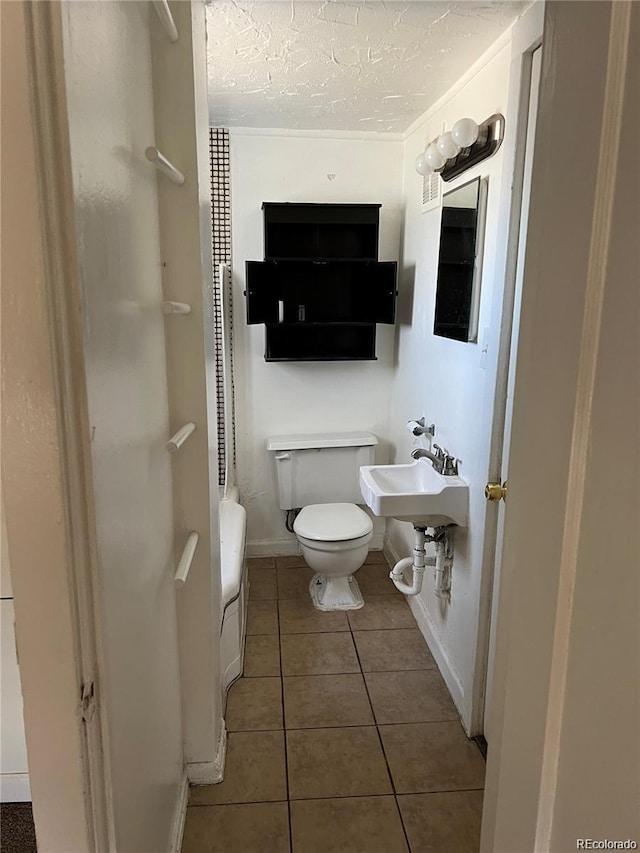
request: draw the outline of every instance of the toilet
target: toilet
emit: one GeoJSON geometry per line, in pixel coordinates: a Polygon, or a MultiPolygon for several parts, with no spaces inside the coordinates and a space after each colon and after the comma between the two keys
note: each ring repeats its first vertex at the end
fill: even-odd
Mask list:
{"type": "Polygon", "coordinates": [[[342,433],[278,436],[267,439],[266,447],[274,457],[279,506],[283,511],[299,510],[293,526],[305,562],[315,573],[308,588],[315,607],[324,611],[358,609],[365,604],[354,575],[365,561],[372,536],[373,526],[370,516],[356,504],[363,502],[359,486],[359,467],[373,464],[377,438],[369,432],[346,432],[342,433]]]}

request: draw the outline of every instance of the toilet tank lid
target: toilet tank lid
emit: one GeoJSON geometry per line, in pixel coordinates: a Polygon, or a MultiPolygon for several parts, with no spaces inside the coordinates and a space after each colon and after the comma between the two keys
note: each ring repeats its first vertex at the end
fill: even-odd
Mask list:
{"type": "Polygon", "coordinates": [[[357,432],[324,433],[308,434],[297,434],[269,437],[266,441],[266,448],[270,451],[328,448],[333,447],[353,447],[377,445],[378,441],[374,434],[363,431],[357,432]]]}

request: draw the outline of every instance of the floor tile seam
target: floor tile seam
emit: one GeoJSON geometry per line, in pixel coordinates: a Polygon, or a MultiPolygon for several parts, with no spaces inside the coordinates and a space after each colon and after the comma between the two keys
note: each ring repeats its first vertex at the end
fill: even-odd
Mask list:
{"type": "Polygon", "coordinates": [[[308,631],[284,632],[280,632],[280,636],[297,636],[320,635],[338,633],[350,633],[350,629],[337,629],[339,630],[327,631],[308,631]]]}
{"type": "Polygon", "coordinates": [[[350,800],[354,800],[374,798],[396,798],[392,792],[382,794],[344,795],[321,797],[313,797],[302,799],[295,799],[290,802],[297,803],[318,801],[337,800],[343,799],[350,800]]]}
{"type": "Polygon", "coordinates": [[[279,803],[286,804],[290,801],[287,799],[275,799],[271,800],[265,799],[257,799],[255,800],[233,800],[228,802],[210,803],[190,803],[187,808],[204,808],[219,807],[243,805],[276,804],[279,803]]]}
{"type": "Polygon", "coordinates": [[[347,728],[351,729],[358,728],[371,728],[376,727],[376,722],[362,722],[360,723],[343,723],[328,725],[315,725],[306,727],[298,725],[284,730],[287,731],[314,731],[324,729],[338,729],[347,728]]]}
{"type": "Polygon", "coordinates": [[[389,626],[378,626],[372,627],[364,627],[360,626],[355,628],[350,627],[351,632],[365,632],[363,633],[378,631],[388,631],[409,630],[413,630],[413,626],[410,628],[406,626],[399,626],[395,625],[389,626]]]}
{"type": "Polygon", "coordinates": [[[421,795],[440,794],[471,793],[478,792],[484,792],[484,787],[467,787],[463,788],[448,788],[424,790],[400,791],[395,793],[396,797],[421,795]]]}
{"type": "Polygon", "coordinates": [[[409,725],[427,723],[436,723],[451,722],[454,720],[449,719],[447,720],[413,720],[408,722],[394,723],[378,723],[374,722],[348,723],[342,723],[330,725],[297,726],[275,729],[271,728],[265,729],[234,729],[227,728],[228,734],[241,733],[259,733],[287,731],[310,731],[322,729],[357,728],[387,727],[399,725],[409,725]]]}
{"type": "MultiPolygon", "coordinates": [[[[394,794],[394,801],[398,817],[405,841],[407,852],[412,850],[408,834],[399,804],[395,781],[393,776],[380,731],[380,725],[377,720],[369,692],[367,681],[364,670],[362,670],[363,677],[376,722],[376,729],[380,745],[394,794]]],[[[355,637],[352,638],[356,647],[356,651],[360,662],[360,656],[358,651],[355,637]]],[[[353,627],[350,623],[352,630],[352,637],[354,632],[353,627]]],[[[367,629],[358,629],[362,631],[367,629]]],[[[389,565],[387,560],[387,565],[389,565]]]]}
{"type": "Polygon", "coordinates": [[[365,687],[376,725],[376,730],[380,746],[387,770],[389,780],[392,787],[395,807],[408,851],[412,850],[407,829],[404,822],[398,799],[395,782],[387,754],[385,750],[380,728],[371,697],[369,692],[369,688],[365,674],[362,670],[362,665],[356,641],[353,635],[354,632],[350,622],[352,639],[356,650],[356,654],[361,667],[362,675],[365,687]]]}
{"type": "Polygon", "coordinates": [[[273,727],[264,729],[243,729],[227,728],[228,734],[250,732],[261,733],[281,731],[308,731],[322,729],[351,728],[370,728],[375,727],[380,728],[403,725],[408,725],[432,723],[442,723],[455,721],[451,719],[440,720],[413,720],[406,722],[399,722],[395,723],[387,722],[380,723],[374,722],[348,723],[330,724],[332,725],[293,726],[285,728],[274,729],[273,727]]]}
{"type": "Polygon", "coordinates": [[[288,803],[288,800],[234,800],[229,803],[190,803],[186,808],[193,809],[205,809],[224,808],[224,806],[250,806],[271,805],[275,805],[278,803],[288,803]]]}
{"type": "MultiPolygon", "coordinates": [[[[272,734],[284,732],[284,728],[268,728],[266,729],[253,729],[227,730],[229,734],[242,734],[259,733],[261,734],[274,733],[272,734]]],[[[210,783],[213,784],[219,784],[217,783],[210,783]]]]}
{"type": "Polygon", "coordinates": [[[252,634],[246,633],[246,637],[252,636],[250,637],[270,637],[279,636],[278,633],[250,633],[252,634]]]}
{"type": "Polygon", "coordinates": [[[430,723],[439,723],[452,722],[460,719],[457,715],[455,718],[441,719],[418,719],[406,720],[395,722],[378,722],[375,724],[379,727],[385,727],[397,725],[412,725],[430,723]]]}
{"type": "Polygon", "coordinates": [[[468,743],[473,744],[466,735],[459,719],[454,720],[450,719],[448,720],[427,720],[414,722],[384,723],[376,723],[377,727],[383,729],[388,729],[401,726],[412,726],[419,725],[423,726],[436,725],[442,725],[446,723],[456,723],[462,734],[463,733],[468,743]]]}
{"type": "Polygon", "coordinates": [[[246,733],[262,733],[277,732],[281,732],[285,731],[284,726],[278,729],[269,728],[265,729],[252,729],[254,728],[246,729],[230,729],[227,727],[227,734],[246,733]]]}
{"type": "Polygon", "coordinates": [[[409,853],[413,853],[413,849],[411,845],[408,833],[407,827],[405,824],[397,793],[394,797],[397,813],[399,817],[403,832],[407,849],[409,853]]]}
{"type": "Polygon", "coordinates": [[[341,725],[335,726],[316,726],[304,728],[296,727],[286,729],[285,732],[299,732],[301,731],[305,732],[329,730],[344,728],[354,729],[357,728],[362,728],[371,729],[376,728],[376,724],[372,723],[366,724],[361,724],[341,725]]]}
{"type": "Polygon", "coordinates": [[[328,796],[297,797],[291,798],[290,802],[294,803],[314,801],[320,801],[344,799],[361,799],[374,797],[378,798],[385,797],[393,797],[395,796],[391,790],[387,792],[381,793],[360,794],[352,795],[336,794],[328,796]]]}
{"type": "MultiPolygon", "coordinates": [[[[322,672],[296,673],[282,673],[283,677],[289,678],[302,677],[309,677],[339,675],[350,675],[359,673],[363,675],[376,674],[400,674],[414,672],[431,672],[438,668],[415,668],[417,669],[387,670],[356,670],[344,671],[322,672]]],[[[266,677],[277,677],[275,676],[244,676],[249,678],[266,677]]]]}
{"type": "MultiPolygon", "coordinates": [[[[289,770],[288,761],[286,717],[284,687],[284,680],[282,662],[282,645],[280,639],[281,635],[280,626],[280,615],[279,608],[276,604],[276,613],[278,632],[278,648],[280,668],[281,693],[283,742],[285,770],[285,788],[287,800],[287,815],[288,827],[289,849],[290,853],[293,853],[293,842],[289,783],[289,770]]],[[[276,590],[277,588],[277,569],[276,571],[276,590]]]]}
{"type": "MultiPolygon", "coordinates": [[[[372,706],[364,676],[361,670],[358,672],[320,675],[302,676],[282,676],[284,690],[284,678],[302,678],[331,677],[334,675],[360,675],[365,688],[373,723],[371,724],[364,723],[360,724],[323,726],[319,726],[309,727],[314,729],[323,728],[354,728],[369,725],[376,726],[376,720],[374,711],[372,706]]],[[[296,727],[289,730],[309,730],[305,727],[296,727]]],[[[355,648],[355,642],[350,631],[354,646],[355,648]]],[[[358,656],[356,648],[356,656],[358,656]]],[[[284,705],[284,697],[283,702],[284,705]]]]}
{"type": "MultiPolygon", "coordinates": [[[[365,676],[362,670],[362,664],[356,642],[352,629],[351,634],[353,643],[356,650],[356,655],[361,669],[362,677],[374,720],[378,740],[388,775],[388,779],[392,789],[393,794],[395,797],[395,784],[387,756],[385,752],[384,747],[378,725],[375,711],[365,676]]],[[[399,809],[396,800],[396,807],[399,809]]]]}
{"type": "MultiPolygon", "coordinates": [[[[369,723],[337,723],[333,725],[321,726],[290,726],[285,729],[284,726],[280,729],[231,729],[227,728],[227,733],[231,735],[252,732],[263,734],[267,732],[303,732],[316,731],[319,729],[372,729],[378,726],[377,722],[369,723]]],[[[384,723],[381,725],[402,725],[399,723],[384,723]]],[[[447,720],[441,721],[436,720],[436,722],[448,722],[447,720]]],[[[428,722],[424,720],[418,720],[418,722],[428,722]]]]}
{"type": "Polygon", "coordinates": [[[417,667],[405,669],[380,669],[370,670],[372,669],[363,670],[364,673],[369,674],[399,674],[413,672],[430,672],[437,671],[437,666],[435,667],[417,667]]]}
{"type": "MultiPolygon", "coordinates": [[[[359,627],[355,629],[350,626],[349,628],[318,631],[281,631],[279,636],[298,636],[324,634],[337,633],[346,633],[361,632],[365,633],[377,631],[413,630],[409,628],[400,628],[396,626],[392,626],[368,628],[359,627]]],[[[257,636],[256,634],[252,634],[253,636],[257,636]]]]}
{"type": "Polygon", "coordinates": [[[283,673],[283,678],[302,678],[321,677],[330,676],[353,675],[361,674],[361,670],[352,670],[350,671],[322,672],[311,673],[313,672],[305,673],[283,673]]]}

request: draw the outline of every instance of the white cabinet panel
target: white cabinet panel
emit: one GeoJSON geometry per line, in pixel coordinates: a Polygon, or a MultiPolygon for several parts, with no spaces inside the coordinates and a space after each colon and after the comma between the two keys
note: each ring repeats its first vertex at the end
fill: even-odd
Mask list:
{"type": "Polygon", "coordinates": [[[13,596],[9,571],[9,566],[8,543],[4,510],[4,502],[0,493],[0,544],[1,548],[0,561],[0,598],[12,598],[13,596]]]}
{"type": "Polygon", "coordinates": [[[1,661],[1,685],[0,772],[0,797],[2,801],[30,799],[27,774],[28,770],[23,715],[23,705],[19,671],[17,662],[14,633],[14,611],[13,600],[5,599],[0,602],[1,661]]]}

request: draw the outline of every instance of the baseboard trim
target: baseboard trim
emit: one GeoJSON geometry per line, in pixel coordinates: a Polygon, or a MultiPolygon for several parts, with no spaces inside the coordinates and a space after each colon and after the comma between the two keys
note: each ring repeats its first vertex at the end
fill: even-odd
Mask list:
{"type": "Polygon", "coordinates": [[[226,728],[222,720],[222,727],[215,758],[213,762],[189,763],[186,768],[189,784],[194,785],[200,785],[217,784],[223,780],[226,755],[227,739],[226,728]]]}
{"type": "MultiPolygon", "coordinates": [[[[458,711],[464,728],[468,736],[470,729],[470,720],[466,719],[465,714],[466,707],[464,689],[458,676],[438,638],[431,616],[424,601],[420,595],[406,597],[416,621],[451,695],[453,701],[458,711]]],[[[394,565],[401,557],[387,537],[384,544],[383,551],[389,562],[394,565]]]]}
{"type": "Polygon", "coordinates": [[[189,789],[189,783],[187,773],[185,769],[180,785],[179,794],[172,823],[171,836],[170,853],[181,853],[188,803],[189,789]]]}
{"type": "MultiPolygon", "coordinates": [[[[257,540],[246,542],[246,556],[250,557],[293,556],[300,555],[300,547],[297,539],[285,539],[281,540],[257,540]]],[[[384,543],[384,533],[374,533],[369,546],[369,550],[382,550],[384,543]]]]}
{"type": "Polygon", "coordinates": [[[299,544],[297,538],[292,539],[272,540],[260,540],[248,541],[246,544],[246,557],[294,556],[300,554],[299,544]]]}
{"type": "Polygon", "coordinates": [[[372,538],[369,545],[369,550],[379,551],[384,549],[384,533],[373,533],[372,538]]]}
{"type": "Polygon", "coordinates": [[[392,567],[401,559],[398,553],[388,538],[389,537],[384,536],[384,540],[381,547],[384,554],[387,560],[392,567]]]}
{"type": "Polygon", "coordinates": [[[2,773],[0,776],[0,802],[30,802],[32,799],[30,788],[29,773],[2,773]]]}

